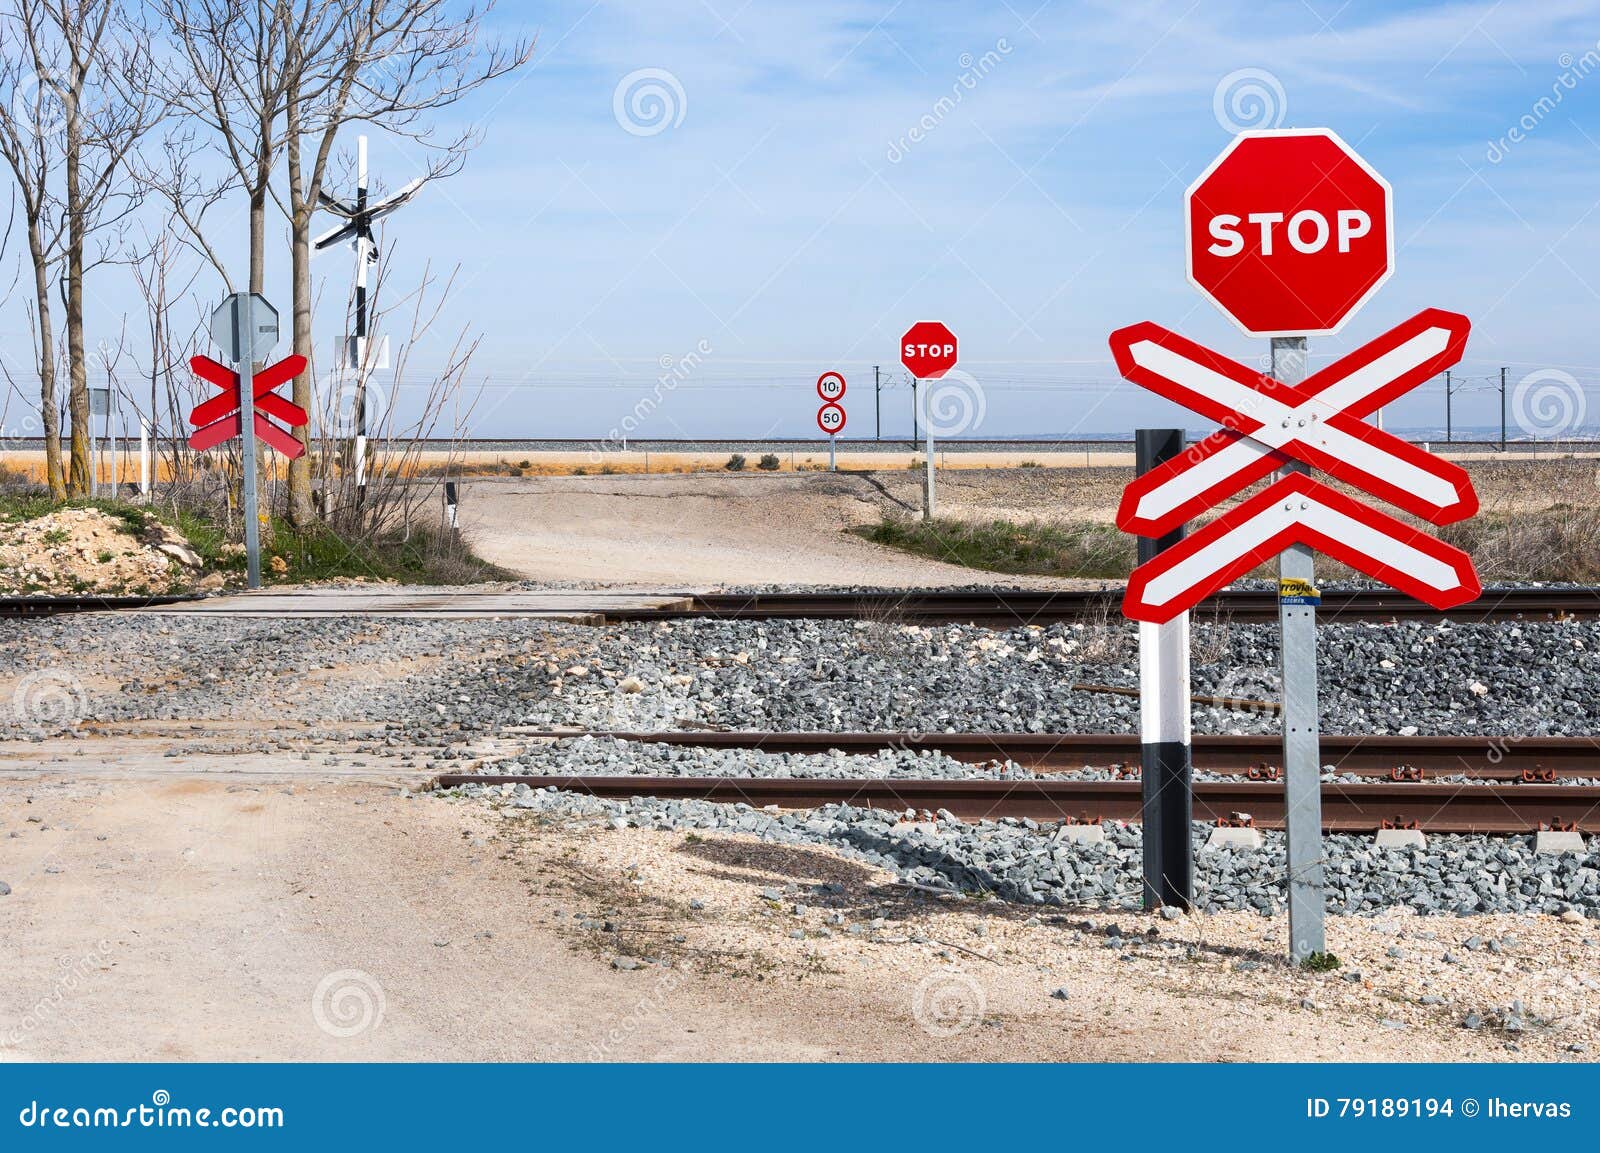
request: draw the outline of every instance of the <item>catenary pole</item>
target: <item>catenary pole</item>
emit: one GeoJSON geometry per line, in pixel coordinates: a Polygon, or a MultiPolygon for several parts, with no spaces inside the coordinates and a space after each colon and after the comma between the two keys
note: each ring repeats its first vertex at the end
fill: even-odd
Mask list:
{"type": "Polygon", "coordinates": [[[881,441],[882,437],[881,422],[881,389],[880,366],[874,364],[875,402],[875,440],[881,441]]]}

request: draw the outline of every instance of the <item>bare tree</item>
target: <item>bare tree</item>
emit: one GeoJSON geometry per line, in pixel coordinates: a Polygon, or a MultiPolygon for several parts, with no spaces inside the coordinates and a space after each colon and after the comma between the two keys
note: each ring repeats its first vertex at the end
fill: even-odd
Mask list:
{"type": "MultiPolygon", "coordinates": [[[[0,12],[0,151],[11,171],[18,189],[33,280],[32,320],[39,385],[41,425],[45,444],[47,481],[53,499],[65,499],[67,489],[62,456],[57,392],[57,355],[51,293],[52,269],[59,257],[60,224],[59,205],[51,181],[60,164],[59,134],[48,87],[39,81],[39,63],[29,43],[42,45],[41,38],[29,32],[29,23],[40,18],[40,11],[25,2],[0,12]]],[[[55,70],[57,59],[42,60],[44,68],[55,70]]]]}
{"type": "MultiPolygon", "coordinates": [[[[293,286],[292,313],[294,351],[313,363],[312,317],[311,230],[340,128],[359,121],[423,144],[430,156],[425,180],[455,172],[479,136],[471,128],[448,138],[437,136],[425,114],[450,106],[476,89],[519,68],[529,59],[534,44],[526,39],[507,43],[481,35],[482,22],[494,5],[458,11],[448,0],[320,0],[306,5],[307,23],[334,35],[299,38],[289,45],[286,69],[286,158],[293,286]]],[[[290,521],[303,527],[314,516],[311,494],[311,454],[306,454],[288,467],[290,521]]],[[[313,368],[309,367],[293,384],[294,402],[311,412],[313,368]]],[[[310,427],[299,432],[309,449],[310,427]]]]}
{"type": "Polygon", "coordinates": [[[147,31],[134,7],[112,0],[25,0],[15,9],[40,89],[49,91],[47,107],[60,113],[62,264],[60,273],[67,347],[71,432],[70,495],[83,495],[89,489],[89,409],[84,311],[84,277],[115,245],[107,245],[97,257],[87,249],[92,235],[123,220],[138,204],[139,185],[126,179],[129,154],[163,113],[163,104],[155,94],[155,70],[147,31]]]}

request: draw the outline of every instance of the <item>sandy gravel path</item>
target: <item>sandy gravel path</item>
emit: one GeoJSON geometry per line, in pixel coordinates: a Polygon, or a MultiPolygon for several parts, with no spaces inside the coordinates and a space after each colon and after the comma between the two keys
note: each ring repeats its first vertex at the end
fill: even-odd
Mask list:
{"type": "Polygon", "coordinates": [[[468,482],[462,505],[462,526],[478,554],[531,579],[682,587],[727,584],[797,583],[801,584],[907,586],[1030,582],[939,563],[873,545],[845,532],[852,525],[876,523],[887,509],[914,510],[916,488],[897,478],[891,498],[865,476],[815,474],[550,477],[468,482]]]}
{"type": "Polygon", "coordinates": [[[1167,922],[1133,914],[1049,914],[988,902],[947,903],[896,890],[888,876],[821,850],[784,849],[741,840],[545,824],[523,812],[405,794],[375,778],[334,780],[311,771],[204,780],[182,770],[138,780],[10,775],[0,781],[0,877],[13,888],[1,901],[0,1059],[476,1059],[994,1059],[1117,1060],[1380,1059],[1575,1059],[1564,1046],[1593,1034],[1592,996],[1571,981],[1597,964],[1590,929],[1543,918],[1333,920],[1329,936],[1362,980],[1289,974],[1276,964],[1285,925],[1242,914],[1167,922]],[[1463,1031],[1462,1013],[1518,995],[1546,1010],[1565,998],[1573,1016],[1561,1029],[1509,1037],[1495,1027],[1463,1031]],[[1465,963],[1442,965],[1438,957],[1471,934],[1517,940],[1509,954],[1464,953],[1465,963]],[[1112,923],[1135,944],[1107,948],[1112,923]],[[1436,1009],[1418,1003],[1424,988],[1448,999],[1436,1009]]]}

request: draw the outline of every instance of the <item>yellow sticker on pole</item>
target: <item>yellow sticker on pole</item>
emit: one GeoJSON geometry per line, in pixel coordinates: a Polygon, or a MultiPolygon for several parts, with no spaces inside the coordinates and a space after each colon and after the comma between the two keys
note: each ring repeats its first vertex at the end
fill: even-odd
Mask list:
{"type": "Polygon", "coordinates": [[[1284,578],[1279,580],[1279,597],[1281,603],[1293,605],[1320,605],[1321,599],[1320,590],[1309,581],[1302,578],[1284,578]]]}

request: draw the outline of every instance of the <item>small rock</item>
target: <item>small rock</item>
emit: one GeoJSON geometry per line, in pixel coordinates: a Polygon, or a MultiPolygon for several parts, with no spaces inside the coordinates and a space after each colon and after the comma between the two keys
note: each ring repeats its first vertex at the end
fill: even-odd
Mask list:
{"type": "Polygon", "coordinates": [[[702,900],[698,898],[694,898],[689,901],[689,909],[697,911],[704,910],[706,906],[702,900]]]}
{"type": "Polygon", "coordinates": [[[0,896],[10,895],[12,891],[11,887],[6,883],[0,880],[0,896]]]}
{"type": "Polygon", "coordinates": [[[618,957],[612,958],[611,967],[616,970],[629,971],[636,970],[642,967],[639,961],[630,957],[618,957]]]}
{"type": "Polygon", "coordinates": [[[617,687],[619,691],[625,694],[636,694],[642,692],[645,686],[642,680],[634,676],[629,676],[620,682],[617,687]]]}
{"type": "Polygon", "coordinates": [[[1585,919],[1584,915],[1575,908],[1569,907],[1560,914],[1560,920],[1567,923],[1576,924],[1584,923],[1585,919]]]}
{"type": "Polygon", "coordinates": [[[1173,906],[1162,906],[1160,910],[1160,915],[1163,919],[1171,921],[1181,919],[1183,913],[1181,909],[1173,906]]]}
{"type": "Polygon", "coordinates": [[[1483,1018],[1478,1013],[1469,1013],[1464,1019],[1462,1024],[1465,1029],[1472,1030],[1477,1030],[1482,1028],[1483,1024],[1483,1018]]]}
{"type": "Polygon", "coordinates": [[[1068,1000],[1070,996],[1069,990],[1065,986],[1057,988],[1050,993],[1050,997],[1057,1000],[1064,1001],[1068,1000]]]}

